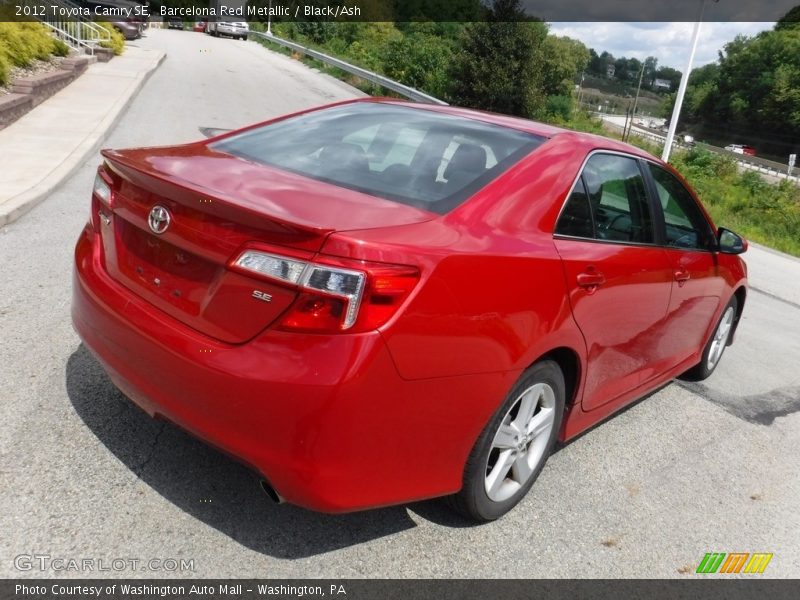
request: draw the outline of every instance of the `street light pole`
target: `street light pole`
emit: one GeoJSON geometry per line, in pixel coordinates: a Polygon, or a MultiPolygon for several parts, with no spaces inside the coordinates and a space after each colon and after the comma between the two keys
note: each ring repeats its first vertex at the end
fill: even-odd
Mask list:
{"type": "Polygon", "coordinates": [[[698,43],[700,30],[702,21],[704,15],[706,0],[700,0],[701,5],[698,19],[695,23],[692,46],[687,66],[682,76],[674,107],[668,132],[661,160],[668,161],[670,154],[684,98],[698,43]]]}

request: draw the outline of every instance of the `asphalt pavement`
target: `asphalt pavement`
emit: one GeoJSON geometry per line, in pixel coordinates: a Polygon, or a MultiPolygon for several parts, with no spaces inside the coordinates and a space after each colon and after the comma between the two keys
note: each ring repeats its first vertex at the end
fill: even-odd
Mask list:
{"type": "MultiPolygon", "coordinates": [[[[728,349],[715,375],[702,384],[671,383],[560,449],[548,463],[534,489],[517,509],[496,523],[472,527],[434,501],[340,516],[318,515],[295,507],[271,505],[248,470],[168,424],[153,421],[122,397],[72,331],[69,316],[72,247],[88,216],[89,193],[99,157],[95,153],[39,206],[0,231],[0,400],[3,412],[0,442],[0,571],[2,577],[503,577],[698,577],[693,573],[706,552],[769,552],[775,554],[763,577],[800,577],[800,477],[797,454],[800,443],[800,296],[800,261],[757,248],[748,253],[753,284],[735,346],[728,349]],[[29,555],[92,559],[95,572],[25,569],[29,555]],[[147,570],[142,562],[152,559],[192,561],[191,570],[147,570]],[[124,569],[98,571],[116,558],[128,561],[124,569]]],[[[136,46],[166,50],[167,56],[109,135],[107,147],[124,147],[184,142],[199,138],[198,127],[235,127],[305,107],[359,95],[356,90],[256,44],[178,31],[151,31],[136,46]]],[[[364,459],[382,463],[365,448],[364,459]]]]}

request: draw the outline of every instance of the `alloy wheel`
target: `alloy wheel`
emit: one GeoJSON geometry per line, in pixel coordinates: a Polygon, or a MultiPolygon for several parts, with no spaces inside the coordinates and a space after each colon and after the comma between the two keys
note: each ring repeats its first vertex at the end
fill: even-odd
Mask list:
{"type": "Polygon", "coordinates": [[[735,311],[734,306],[729,306],[726,310],[714,334],[708,354],[707,368],[712,371],[721,357],[729,339],[734,319],[735,311]]]}
{"type": "Polygon", "coordinates": [[[511,497],[521,489],[537,470],[540,462],[546,459],[546,451],[555,420],[555,393],[552,387],[545,383],[536,383],[521,393],[504,417],[493,439],[486,466],[485,483],[486,494],[493,502],[502,502],[511,497]]]}

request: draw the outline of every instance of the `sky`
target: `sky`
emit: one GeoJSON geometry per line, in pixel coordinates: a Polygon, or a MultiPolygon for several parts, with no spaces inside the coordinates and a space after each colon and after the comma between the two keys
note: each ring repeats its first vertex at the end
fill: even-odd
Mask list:
{"type": "MultiPolygon", "coordinates": [[[[595,22],[570,22],[566,23],[550,23],[550,33],[561,36],[568,36],[582,41],[587,47],[594,48],[599,54],[606,50],[617,58],[624,56],[642,60],[649,56],[656,56],[659,66],[669,66],[681,71],[685,69],[690,51],[694,22],[661,22],[655,23],[633,22],[615,22],[611,23],[595,22]]],[[[717,60],[719,52],[727,42],[731,41],[739,34],[751,36],[774,27],[774,23],[760,22],[730,22],[720,23],[708,22],[702,24],[694,66],[696,68],[717,60]]]]}

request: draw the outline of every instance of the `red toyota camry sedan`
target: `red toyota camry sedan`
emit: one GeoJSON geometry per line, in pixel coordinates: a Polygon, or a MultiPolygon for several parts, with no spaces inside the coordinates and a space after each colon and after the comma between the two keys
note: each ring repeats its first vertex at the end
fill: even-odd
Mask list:
{"type": "Polygon", "coordinates": [[[733,338],[746,298],[745,240],[714,225],[685,181],[668,165],[629,145],[519,119],[462,109],[371,99],[315,108],[188,145],[104,151],[91,196],[91,216],[76,245],[73,314],[75,328],[120,390],[149,414],[170,421],[245,462],[261,475],[273,496],[317,511],[344,512],[446,495],[465,516],[484,521],[498,518],[525,497],[557,441],[572,437],[674,377],[708,378],[733,338]]]}

